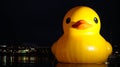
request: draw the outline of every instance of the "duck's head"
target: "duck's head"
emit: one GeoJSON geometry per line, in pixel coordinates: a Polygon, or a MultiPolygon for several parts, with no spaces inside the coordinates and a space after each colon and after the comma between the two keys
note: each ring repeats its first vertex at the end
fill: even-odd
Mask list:
{"type": "Polygon", "coordinates": [[[76,7],[75,7],[69,10],[64,17],[63,22],[63,27],[64,33],[67,33],[76,34],[74,35],[79,34],[77,35],[84,34],[95,34],[99,33],[101,24],[100,23],[100,19],[98,15],[92,8],[85,6],[78,6],[76,7]]]}

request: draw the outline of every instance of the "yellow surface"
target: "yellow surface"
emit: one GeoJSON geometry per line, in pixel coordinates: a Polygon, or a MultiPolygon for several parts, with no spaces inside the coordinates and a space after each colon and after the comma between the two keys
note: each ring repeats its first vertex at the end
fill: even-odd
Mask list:
{"type": "Polygon", "coordinates": [[[69,64],[59,63],[55,66],[58,67],[109,67],[105,64],[69,64]]]}
{"type": "Polygon", "coordinates": [[[107,61],[108,57],[112,52],[112,48],[111,44],[104,39],[100,34],[100,29],[101,25],[99,16],[98,15],[94,10],[89,7],[85,6],[79,6],[75,7],[69,10],[64,17],[63,22],[63,26],[64,34],[53,44],[51,48],[52,48],[52,51],[56,58],[59,62],[68,63],[105,63],[103,62],[107,61]],[[66,23],[67,18],[70,18],[69,23],[66,23]],[[95,22],[94,20],[96,16],[98,22],[95,22]]]}

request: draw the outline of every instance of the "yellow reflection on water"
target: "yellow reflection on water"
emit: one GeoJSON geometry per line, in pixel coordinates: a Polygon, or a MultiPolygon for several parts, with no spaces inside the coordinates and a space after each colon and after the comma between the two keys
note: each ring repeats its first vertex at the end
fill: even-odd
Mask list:
{"type": "Polygon", "coordinates": [[[108,67],[107,64],[71,64],[67,63],[69,64],[63,63],[59,63],[55,66],[58,67],[108,67]]]}
{"type": "Polygon", "coordinates": [[[37,58],[36,60],[37,57],[33,56],[32,56],[18,56],[18,62],[23,63],[36,63],[37,58]]]}
{"type": "Polygon", "coordinates": [[[29,57],[27,56],[19,56],[18,58],[18,62],[22,62],[25,63],[29,62],[29,57]]]}

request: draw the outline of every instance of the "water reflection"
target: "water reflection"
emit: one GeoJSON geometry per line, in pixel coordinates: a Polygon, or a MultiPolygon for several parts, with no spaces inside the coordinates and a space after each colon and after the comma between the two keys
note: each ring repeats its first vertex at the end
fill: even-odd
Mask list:
{"type": "Polygon", "coordinates": [[[108,65],[106,64],[69,64],[59,63],[55,66],[58,67],[108,67],[108,65]]]}
{"type": "Polygon", "coordinates": [[[68,64],[58,63],[56,59],[54,58],[56,57],[52,57],[49,55],[30,55],[32,54],[24,55],[25,54],[19,55],[13,55],[1,54],[0,57],[0,66],[6,66],[4,67],[15,66],[19,66],[24,67],[28,66],[29,67],[33,66],[38,67],[36,66],[41,67],[120,67],[118,66],[119,64],[118,60],[116,63],[114,60],[115,59],[110,59],[109,64],[68,64]]]}
{"type": "Polygon", "coordinates": [[[22,66],[30,65],[34,65],[41,66],[42,65],[43,67],[43,63],[44,65],[49,64],[50,67],[50,65],[53,66],[55,65],[52,63],[53,61],[51,57],[44,56],[32,55],[0,55],[0,65],[7,66],[13,66],[24,65],[22,66]]]}
{"type": "Polygon", "coordinates": [[[118,50],[114,50],[112,55],[109,57],[108,61],[108,65],[103,64],[99,65],[95,64],[66,64],[58,63],[54,56],[52,54],[50,50],[50,48],[42,48],[38,49],[40,48],[34,49],[36,48],[30,48],[29,53],[27,49],[27,53],[25,48],[25,51],[24,49],[16,50],[13,49],[12,51],[11,49],[7,50],[3,49],[3,51],[1,48],[0,53],[0,67],[3,66],[8,67],[13,66],[17,66],[15,67],[19,66],[24,67],[28,66],[29,67],[33,66],[38,67],[36,66],[41,67],[119,67],[120,59],[120,52],[118,50]]]}

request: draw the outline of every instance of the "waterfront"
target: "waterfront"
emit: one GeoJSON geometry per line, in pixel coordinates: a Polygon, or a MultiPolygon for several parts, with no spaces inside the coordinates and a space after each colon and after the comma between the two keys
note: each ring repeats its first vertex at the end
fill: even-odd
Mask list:
{"type": "Polygon", "coordinates": [[[16,56],[10,55],[12,56],[8,55],[1,55],[0,58],[0,65],[3,66],[42,66],[40,65],[45,66],[49,64],[50,67],[54,65],[53,62],[52,58],[50,57],[44,56],[30,55],[14,55],[16,56]]]}
{"type": "Polygon", "coordinates": [[[25,66],[30,67],[35,67],[33,66],[40,67],[76,67],[74,66],[79,67],[120,67],[118,66],[120,62],[120,58],[115,55],[115,54],[110,57],[109,56],[108,62],[107,62],[104,64],[86,64],[88,65],[84,64],[63,64],[65,63],[61,64],[63,63],[58,63],[53,55],[51,54],[50,49],[51,48],[42,48],[40,53],[22,53],[18,54],[17,52],[17,54],[13,53],[15,54],[11,54],[7,53],[9,54],[4,53],[0,54],[0,66],[9,67],[16,66],[27,67],[25,66]]]}
{"type": "Polygon", "coordinates": [[[22,54],[24,55],[0,55],[0,66],[10,67],[15,66],[27,67],[25,66],[30,67],[35,67],[33,66],[39,67],[37,66],[42,67],[75,67],[73,66],[82,67],[118,67],[119,63],[119,61],[115,61],[118,59],[112,59],[107,62],[109,63],[103,64],[86,64],[88,65],[84,64],[65,64],[59,63],[55,60],[56,59],[51,56],[47,56],[43,55],[45,56],[41,55],[43,56],[37,55],[28,55],[22,54]]]}
{"type": "Polygon", "coordinates": [[[5,46],[1,46],[0,53],[0,66],[9,67],[16,66],[27,67],[25,66],[30,67],[38,66],[41,67],[76,67],[74,66],[81,67],[120,67],[118,66],[120,62],[120,53],[118,49],[118,45],[117,47],[115,50],[114,49],[112,54],[108,59],[108,61],[104,64],[100,65],[102,64],[99,65],[95,64],[87,64],[87,66],[83,64],[64,64],[58,63],[54,56],[53,56],[51,52],[51,48],[49,47],[30,47],[26,46],[25,48],[25,46],[11,47],[12,46],[8,47],[4,45],[5,46]]]}

